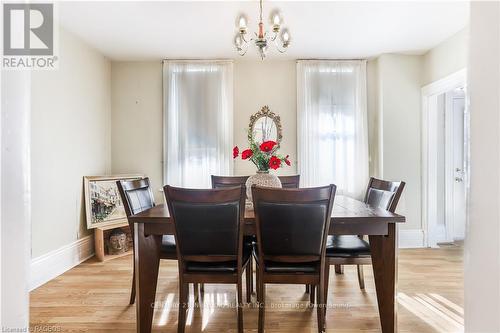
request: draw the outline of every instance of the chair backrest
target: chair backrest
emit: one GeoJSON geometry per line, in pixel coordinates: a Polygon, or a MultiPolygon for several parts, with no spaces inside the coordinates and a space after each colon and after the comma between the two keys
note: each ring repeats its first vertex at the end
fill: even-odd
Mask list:
{"type": "MultiPolygon", "coordinates": [[[[245,185],[246,182],[249,176],[219,176],[211,175],[212,184],[212,188],[217,188],[232,187],[240,185],[245,185]]],[[[300,175],[294,175],[290,176],[278,176],[282,185],[282,188],[299,188],[300,175]]]]}
{"type": "Polygon", "coordinates": [[[236,186],[245,185],[247,180],[249,176],[218,176],[212,175],[211,177],[212,185],[212,189],[221,188],[234,187],[236,186]]]}
{"type": "Polygon", "coordinates": [[[132,180],[119,180],[116,182],[120,195],[122,201],[124,206],[127,217],[141,212],[154,206],[155,205],[154,198],[150,185],[149,178],[145,177],[147,178],[132,180]]]}
{"type": "Polygon", "coordinates": [[[336,188],[335,184],[324,187],[297,189],[275,189],[252,186],[252,195],[256,221],[258,254],[262,263],[266,260],[290,262],[311,262],[321,260],[325,253],[326,243],[336,188]]]}
{"type": "Polygon", "coordinates": [[[182,266],[185,261],[207,262],[241,260],[243,236],[243,230],[245,203],[245,186],[220,189],[189,189],[177,188],[166,185],[164,189],[165,196],[174,226],[178,257],[182,266]]]}
{"type": "Polygon", "coordinates": [[[398,182],[394,182],[382,180],[371,177],[368,186],[365,196],[364,202],[372,206],[381,208],[387,210],[391,212],[395,212],[398,203],[405,185],[405,182],[402,181],[398,182]]]}
{"type": "Polygon", "coordinates": [[[299,188],[300,179],[300,175],[294,175],[292,176],[278,176],[279,180],[280,179],[282,186],[282,188],[299,188]]]}

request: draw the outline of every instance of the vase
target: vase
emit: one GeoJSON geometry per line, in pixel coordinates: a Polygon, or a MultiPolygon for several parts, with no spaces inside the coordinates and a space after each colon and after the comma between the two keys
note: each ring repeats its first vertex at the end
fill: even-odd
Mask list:
{"type": "Polygon", "coordinates": [[[249,177],[246,182],[247,207],[253,205],[252,196],[252,190],[251,188],[254,184],[258,186],[276,188],[281,188],[282,186],[280,179],[276,175],[268,173],[270,171],[257,171],[257,173],[249,177]]]}

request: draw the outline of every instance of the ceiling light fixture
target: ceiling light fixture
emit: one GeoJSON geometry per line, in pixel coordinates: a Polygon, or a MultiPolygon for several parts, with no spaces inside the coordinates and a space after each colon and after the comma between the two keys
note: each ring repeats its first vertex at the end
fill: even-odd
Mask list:
{"type": "Polygon", "coordinates": [[[260,18],[258,26],[258,33],[255,33],[255,37],[248,40],[245,36],[247,33],[247,27],[248,21],[246,16],[242,14],[237,18],[236,23],[238,31],[234,39],[234,44],[239,55],[244,56],[248,50],[249,44],[253,41],[258,49],[261,60],[266,57],[270,42],[274,44],[277,50],[281,53],[285,53],[290,43],[290,34],[287,28],[282,28],[283,20],[281,14],[276,10],[271,13],[270,18],[270,23],[272,27],[272,36],[269,37],[264,29],[262,10],[262,0],[260,0],[260,18]]]}

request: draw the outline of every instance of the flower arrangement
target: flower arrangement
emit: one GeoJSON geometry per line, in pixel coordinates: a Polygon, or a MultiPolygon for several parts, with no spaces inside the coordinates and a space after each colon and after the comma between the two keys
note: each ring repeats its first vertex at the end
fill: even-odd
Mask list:
{"type": "MultiPolygon", "coordinates": [[[[249,142],[249,147],[241,152],[241,160],[250,160],[257,168],[259,172],[267,172],[271,169],[275,170],[281,167],[285,164],[290,167],[291,163],[289,159],[289,155],[284,156],[277,154],[278,146],[275,141],[263,141],[260,145],[255,142],[252,138],[249,142]]],[[[238,146],[233,147],[233,159],[237,158],[240,154],[238,146]]]]}

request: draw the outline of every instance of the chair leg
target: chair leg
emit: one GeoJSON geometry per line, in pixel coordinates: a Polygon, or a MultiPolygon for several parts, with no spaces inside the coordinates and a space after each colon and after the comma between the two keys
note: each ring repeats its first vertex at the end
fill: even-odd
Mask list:
{"type": "Polygon", "coordinates": [[[179,281],[179,297],[178,320],[178,333],[184,333],[185,330],[186,316],[188,308],[189,290],[189,284],[179,281]]]}
{"type": "Polygon", "coordinates": [[[238,329],[238,333],[243,333],[243,313],[242,292],[242,282],[241,275],[238,280],[237,287],[237,311],[238,329]]]}
{"type": "Polygon", "coordinates": [[[246,302],[249,303],[251,302],[251,295],[253,291],[253,271],[252,258],[250,258],[249,262],[246,267],[245,269],[246,271],[246,302]]]}
{"type": "Polygon", "coordinates": [[[358,282],[359,282],[360,289],[363,290],[365,289],[364,278],[363,266],[361,265],[357,265],[358,282]]]}
{"type": "Polygon", "coordinates": [[[198,283],[193,283],[193,286],[194,300],[196,304],[199,300],[199,287],[198,283]]]}
{"type": "Polygon", "coordinates": [[[344,269],[342,265],[335,265],[335,273],[338,274],[342,274],[344,273],[344,269]]]}
{"type": "Polygon", "coordinates": [[[315,296],[316,286],[314,285],[310,285],[310,304],[313,305],[315,304],[315,296]]]}
{"type": "Polygon", "coordinates": [[[305,293],[309,293],[310,291],[310,287],[307,283],[305,286],[305,293]]]}
{"type": "Polygon", "coordinates": [[[330,267],[331,266],[327,263],[325,268],[324,277],[324,319],[326,322],[326,316],[328,301],[329,280],[330,267]]]}
{"type": "Polygon", "coordinates": [[[129,304],[131,305],[135,303],[136,294],[135,283],[135,265],[134,263],[133,269],[133,273],[131,289],[130,299],[129,304]]]}
{"type": "Polygon", "coordinates": [[[323,276],[321,277],[320,278],[320,282],[318,286],[315,287],[319,290],[317,290],[317,311],[318,329],[318,333],[322,333],[325,332],[325,312],[324,308],[325,304],[324,297],[325,290],[324,289],[324,276],[323,276]]]}
{"type": "Polygon", "coordinates": [[[204,293],[204,283],[200,283],[200,292],[203,293],[204,293]]]}
{"type": "Polygon", "coordinates": [[[265,319],[265,285],[262,281],[262,278],[259,276],[257,279],[258,286],[257,290],[258,298],[259,313],[258,328],[258,333],[264,333],[265,319]]]}

